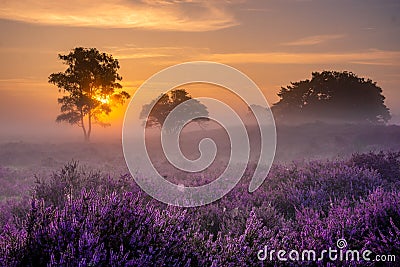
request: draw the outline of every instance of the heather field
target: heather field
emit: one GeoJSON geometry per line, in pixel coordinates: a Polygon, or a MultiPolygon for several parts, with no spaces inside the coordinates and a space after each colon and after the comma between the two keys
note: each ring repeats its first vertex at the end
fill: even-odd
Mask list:
{"type": "MultiPolygon", "coordinates": [[[[400,133],[398,126],[370,126],[309,124],[301,126],[278,126],[278,148],[275,162],[264,184],[253,193],[248,193],[249,178],[255,166],[250,163],[238,185],[223,198],[211,204],[195,208],[183,208],[165,205],[151,198],[138,187],[125,166],[120,143],[98,144],[63,143],[55,144],[12,142],[0,144],[0,266],[299,266],[397,266],[400,249],[400,133]],[[322,250],[338,249],[338,240],[346,241],[341,260],[338,250],[336,261],[329,259],[327,254],[319,260],[322,250]],[[299,251],[298,259],[292,260],[286,255],[287,261],[278,261],[277,250],[299,251]],[[360,260],[345,259],[348,250],[357,250],[360,254],[360,260]],[[316,250],[316,260],[301,257],[304,250],[316,250]],[[362,260],[361,254],[368,250],[371,261],[362,260]],[[386,262],[375,262],[377,255],[386,257],[386,262]],[[275,250],[271,261],[269,252],[275,250]],[[269,256],[260,260],[265,253],[269,256]]],[[[169,179],[178,184],[184,180],[190,184],[206,184],[216,173],[206,173],[200,175],[194,174],[183,177],[171,174],[169,179]]]]}

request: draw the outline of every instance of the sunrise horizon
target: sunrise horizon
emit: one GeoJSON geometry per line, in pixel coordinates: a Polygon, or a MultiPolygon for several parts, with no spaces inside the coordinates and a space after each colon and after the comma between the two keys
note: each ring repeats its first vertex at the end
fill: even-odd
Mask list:
{"type": "MultiPolygon", "coordinates": [[[[288,0],[267,2],[245,1],[218,1],[206,3],[201,1],[181,1],[177,2],[159,1],[101,1],[88,1],[83,5],[68,3],[48,4],[42,1],[4,2],[0,8],[0,30],[4,32],[0,49],[3,64],[0,73],[1,111],[0,120],[7,127],[2,132],[3,136],[21,136],[23,132],[51,137],[68,132],[75,136],[79,131],[54,122],[59,110],[57,98],[61,96],[56,87],[48,83],[48,76],[52,73],[66,70],[57,54],[66,54],[76,47],[95,48],[112,56],[120,62],[121,85],[132,95],[143,82],[164,68],[189,61],[213,61],[229,65],[248,75],[260,88],[270,105],[279,101],[277,94],[281,87],[286,87],[292,82],[309,79],[314,71],[350,71],[367,79],[371,79],[381,87],[392,116],[390,124],[400,124],[400,93],[397,89],[400,79],[400,61],[399,36],[396,32],[400,22],[395,11],[400,8],[396,1],[368,2],[354,1],[345,5],[330,1],[321,2],[288,0]],[[33,8],[22,8],[24,4],[33,4],[33,8]],[[16,107],[13,113],[5,112],[16,107]],[[309,17],[317,12],[317,17],[309,17]],[[319,22],[323,18],[324,24],[319,22]]],[[[126,104],[110,115],[111,128],[96,128],[96,134],[119,137],[126,104]]]]}

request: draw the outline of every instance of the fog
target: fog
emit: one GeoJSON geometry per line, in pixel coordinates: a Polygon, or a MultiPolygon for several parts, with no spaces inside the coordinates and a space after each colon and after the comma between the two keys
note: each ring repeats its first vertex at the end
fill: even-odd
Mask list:
{"type": "MultiPolygon", "coordinates": [[[[84,143],[82,134],[76,129],[65,127],[65,132],[55,128],[54,133],[58,133],[54,138],[40,137],[39,132],[25,132],[21,130],[20,134],[8,137],[2,136],[0,144],[0,166],[6,166],[18,168],[35,167],[53,168],[62,165],[69,160],[78,160],[85,164],[91,165],[109,170],[126,168],[122,152],[122,139],[120,134],[101,134],[94,131],[93,140],[89,143],[84,143]]],[[[298,125],[283,125],[277,124],[277,144],[275,162],[287,162],[317,159],[326,159],[345,158],[354,153],[385,150],[400,150],[400,126],[394,125],[383,126],[379,125],[335,124],[315,123],[298,125]]],[[[230,145],[229,138],[225,130],[215,124],[211,123],[211,125],[202,129],[193,125],[184,129],[180,136],[180,144],[183,154],[192,160],[199,156],[198,145],[203,138],[211,138],[217,145],[217,152],[216,162],[221,162],[230,156],[230,145]]],[[[150,156],[157,161],[161,159],[165,160],[161,146],[160,131],[156,129],[147,131],[146,143],[150,156]]],[[[260,147],[259,131],[256,125],[247,126],[251,149],[251,160],[257,160],[260,147]]]]}

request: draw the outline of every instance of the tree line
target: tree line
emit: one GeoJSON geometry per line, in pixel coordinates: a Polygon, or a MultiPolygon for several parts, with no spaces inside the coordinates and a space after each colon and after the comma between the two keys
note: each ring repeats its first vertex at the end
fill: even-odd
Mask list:
{"type": "MultiPolygon", "coordinates": [[[[317,121],[383,124],[387,123],[391,117],[389,109],[384,102],[385,98],[380,87],[370,79],[362,78],[351,72],[345,71],[324,71],[320,72],[313,72],[311,79],[302,80],[281,88],[278,94],[280,100],[271,107],[277,123],[300,123],[317,121]]],[[[58,57],[67,67],[64,72],[52,73],[49,77],[49,83],[56,85],[59,91],[63,93],[62,97],[58,98],[61,113],[56,118],[56,122],[65,122],[82,128],[85,141],[90,141],[93,123],[106,127],[110,125],[106,118],[112,111],[130,98],[130,94],[123,90],[119,82],[123,79],[119,74],[119,61],[109,54],[100,52],[95,48],[76,47],[66,55],[59,54],[58,57]]],[[[150,114],[149,118],[144,118],[147,127],[161,127],[169,113],[178,105],[192,98],[185,89],[180,88],[161,95],[150,114]]],[[[187,110],[203,117],[196,122],[201,123],[207,121],[208,112],[207,107],[196,101],[196,106],[187,110]]],[[[142,110],[143,115],[153,103],[144,104],[142,110]]]]}

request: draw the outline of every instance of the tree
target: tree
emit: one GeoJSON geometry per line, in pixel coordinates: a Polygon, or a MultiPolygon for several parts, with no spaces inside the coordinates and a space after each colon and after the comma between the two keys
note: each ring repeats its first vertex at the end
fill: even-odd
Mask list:
{"type": "Polygon", "coordinates": [[[386,123],[391,117],[389,110],[384,103],[385,98],[382,94],[382,89],[376,85],[376,83],[369,79],[359,78],[356,74],[349,72],[324,71],[322,72],[313,72],[311,80],[307,80],[296,82],[292,82],[290,86],[282,87],[278,94],[280,101],[274,104],[272,109],[277,120],[284,122],[289,122],[294,121],[299,122],[320,120],[323,121],[348,122],[367,123],[386,123]]]}
{"type": "MultiPolygon", "coordinates": [[[[156,104],[154,104],[156,100],[154,100],[150,103],[143,106],[140,116],[140,119],[145,119],[146,127],[162,127],[167,117],[170,113],[173,110],[179,105],[192,98],[189,94],[185,89],[176,89],[161,95],[159,99],[156,104]],[[147,119],[145,116],[153,104],[154,106],[150,112],[150,114],[147,119]]],[[[172,132],[176,130],[179,125],[188,117],[192,118],[197,117],[193,121],[197,122],[201,127],[204,122],[208,121],[208,116],[209,114],[206,106],[194,99],[192,104],[184,104],[181,114],[177,114],[175,118],[178,118],[174,123],[173,127],[169,129],[165,129],[169,132],[172,132]]]]}
{"type": "Polygon", "coordinates": [[[124,103],[130,96],[127,92],[118,90],[123,88],[118,82],[123,79],[117,72],[120,67],[117,59],[106,53],[101,53],[95,48],[87,48],[77,47],[66,55],[58,55],[59,59],[68,67],[64,72],[54,73],[49,76],[49,83],[55,84],[59,90],[67,94],[57,100],[61,107],[61,113],[56,120],[58,122],[66,122],[81,127],[83,131],[85,141],[89,141],[92,131],[92,124],[95,123],[105,127],[111,125],[103,120],[111,112],[113,108],[124,103]]]}

